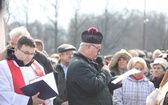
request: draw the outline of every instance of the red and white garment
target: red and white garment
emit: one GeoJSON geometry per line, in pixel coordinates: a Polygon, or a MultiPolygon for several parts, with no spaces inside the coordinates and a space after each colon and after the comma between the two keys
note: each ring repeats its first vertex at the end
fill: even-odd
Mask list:
{"type": "MultiPolygon", "coordinates": [[[[23,86],[28,85],[30,81],[38,76],[41,76],[45,74],[44,71],[43,67],[37,62],[35,61],[29,66],[25,66],[19,67],[19,65],[13,60],[2,60],[4,61],[0,61],[0,105],[27,105],[28,102],[30,97],[29,96],[25,96],[20,90],[19,88],[23,86]]],[[[51,103],[46,105],[52,105],[52,100],[51,103]]],[[[46,102],[48,103],[48,101],[46,102]]]]}

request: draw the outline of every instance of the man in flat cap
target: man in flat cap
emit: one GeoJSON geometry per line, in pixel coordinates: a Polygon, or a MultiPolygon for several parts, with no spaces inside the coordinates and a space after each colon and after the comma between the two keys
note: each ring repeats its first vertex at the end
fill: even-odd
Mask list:
{"type": "Polygon", "coordinates": [[[94,62],[96,57],[100,54],[101,44],[103,39],[103,35],[94,27],[92,27],[82,33],[81,38],[82,36],[82,41],[78,50],[78,52],[74,53],[74,55],[71,60],[68,67],[67,80],[67,92],[69,105],[112,105],[112,100],[111,95],[107,86],[107,85],[110,81],[111,77],[110,73],[108,69],[104,67],[100,68],[98,64],[99,63],[94,62]]]}
{"type": "Polygon", "coordinates": [[[72,58],[73,53],[76,49],[73,45],[69,44],[64,44],[60,45],[57,49],[59,56],[60,60],[59,58],[58,64],[54,67],[55,69],[58,73],[58,88],[59,96],[55,98],[57,99],[54,100],[54,105],[68,105],[67,97],[66,82],[66,78],[68,66],[69,63],[71,58],[72,58]]]}

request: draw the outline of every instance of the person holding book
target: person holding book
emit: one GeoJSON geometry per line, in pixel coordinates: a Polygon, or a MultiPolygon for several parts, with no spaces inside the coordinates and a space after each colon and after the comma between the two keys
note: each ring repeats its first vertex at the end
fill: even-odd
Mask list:
{"type": "Polygon", "coordinates": [[[127,66],[128,70],[135,69],[139,70],[141,72],[139,73],[133,74],[127,77],[122,80],[122,87],[119,88],[114,90],[113,97],[113,105],[145,105],[147,96],[155,89],[154,84],[147,79],[144,74],[145,70],[147,66],[145,60],[142,58],[138,57],[134,57],[130,59],[127,66]]]}
{"type": "Polygon", "coordinates": [[[14,50],[14,53],[9,56],[8,57],[7,59],[0,61],[0,105],[37,105],[45,103],[45,105],[52,105],[52,100],[43,100],[37,97],[41,94],[38,92],[32,96],[27,96],[19,89],[29,84],[29,82],[37,77],[42,76],[45,74],[43,67],[35,60],[33,58],[35,54],[35,42],[33,38],[26,36],[22,36],[18,41],[16,46],[14,50]]]}
{"type": "MultiPolygon", "coordinates": [[[[9,35],[10,41],[5,50],[0,53],[0,61],[5,59],[9,56],[14,53],[14,50],[18,41],[18,39],[22,36],[31,36],[26,27],[22,26],[18,27],[17,27],[13,29],[9,32],[9,35]]],[[[35,52],[36,53],[33,57],[39,64],[43,66],[44,69],[46,74],[49,73],[53,72],[54,70],[51,63],[50,59],[41,52],[36,49],[35,52]]],[[[57,75],[56,72],[54,73],[57,75]]],[[[57,76],[55,77],[57,78],[57,76]]]]}

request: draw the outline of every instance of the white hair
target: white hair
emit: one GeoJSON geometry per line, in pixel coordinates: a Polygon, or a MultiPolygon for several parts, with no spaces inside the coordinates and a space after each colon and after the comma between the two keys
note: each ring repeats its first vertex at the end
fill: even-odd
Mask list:
{"type": "Polygon", "coordinates": [[[10,31],[9,35],[10,39],[14,38],[15,37],[26,36],[30,36],[30,34],[27,29],[26,27],[22,26],[20,27],[14,28],[14,29],[10,31]]]}

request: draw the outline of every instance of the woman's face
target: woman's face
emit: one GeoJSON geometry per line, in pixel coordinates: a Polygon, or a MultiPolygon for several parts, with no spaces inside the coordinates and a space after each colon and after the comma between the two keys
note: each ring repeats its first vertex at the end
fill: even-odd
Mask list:
{"type": "Polygon", "coordinates": [[[153,67],[152,72],[154,77],[158,77],[157,78],[162,76],[165,72],[161,64],[157,64],[153,65],[153,67]]]}
{"type": "Polygon", "coordinates": [[[125,69],[127,66],[128,60],[127,62],[126,58],[122,57],[120,57],[118,61],[118,67],[122,69],[125,69]]]}
{"type": "Polygon", "coordinates": [[[145,69],[144,71],[144,66],[140,63],[138,62],[134,64],[133,68],[138,70],[142,72],[135,74],[133,75],[138,78],[139,77],[143,75],[144,75],[145,69]]]}

